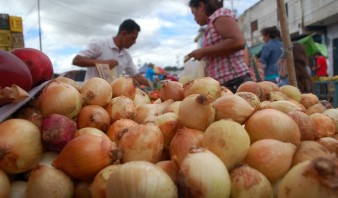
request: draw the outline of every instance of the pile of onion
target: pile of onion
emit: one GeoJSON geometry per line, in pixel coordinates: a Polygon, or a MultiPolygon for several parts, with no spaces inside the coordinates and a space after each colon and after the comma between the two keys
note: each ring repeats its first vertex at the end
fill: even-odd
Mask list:
{"type": "Polygon", "coordinates": [[[134,78],[121,76],[121,77],[116,78],[115,80],[111,82],[111,86],[113,93],[113,98],[119,96],[125,96],[131,99],[132,100],[134,100],[136,93],[137,86],[137,82],[134,78]]]}
{"type": "Polygon", "coordinates": [[[87,105],[82,108],[78,114],[76,123],[78,128],[91,127],[93,127],[105,132],[107,131],[110,125],[110,121],[111,121],[109,113],[102,107],[98,105],[87,105]]]}
{"type": "Polygon", "coordinates": [[[128,119],[135,120],[137,111],[136,106],[133,100],[125,96],[117,96],[110,100],[108,104],[105,107],[105,109],[108,113],[111,119],[111,123],[115,122],[116,120],[123,119],[128,119]]]}
{"type": "Polygon", "coordinates": [[[93,105],[104,106],[111,100],[113,92],[111,87],[109,83],[105,80],[101,78],[96,77],[88,79],[84,82],[80,90],[81,96],[82,94],[83,101],[85,105],[93,105]]]}
{"type": "Polygon", "coordinates": [[[221,96],[221,88],[220,83],[216,80],[212,78],[208,77],[201,77],[203,78],[198,78],[188,82],[183,86],[183,91],[184,97],[187,97],[194,94],[198,94],[206,96],[208,96],[212,101],[216,99],[221,96]]]}

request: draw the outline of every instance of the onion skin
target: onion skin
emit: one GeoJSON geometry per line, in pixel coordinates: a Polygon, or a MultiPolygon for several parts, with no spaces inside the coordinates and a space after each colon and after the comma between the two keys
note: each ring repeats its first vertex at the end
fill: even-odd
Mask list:
{"type": "Polygon", "coordinates": [[[315,104],[319,103],[319,99],[318,98],[315,94],[309,93],[305,93],[301,94],[301,100],[300,102],[306,109],[310,107],[311,106],[315,105],[315,104]]]}
{"type": "Polygon", "coordinates": [[[124,76],[116,78],[114,81],[111,82],[111,86],[113,94],[113,98],[119,96],[125,96],[131,99],[132,100],[134,100],[136,93],[137,86],[137,82],[134,78],[128,77],[122,77],[124,76]]]}
{"type": "Polygon", "coordinates": [[[280,92],[281,92],[288,96],[289,99],[292,99],[298,102],[302,101],[301,100],[301,94],[300,90],[296,87],[291,85],[284,85],[279,88],[280,92]]]}
{"type": "Polygon", "coordinates": [[[253,94],[255,93],[247,92],[238,92],[235,94],[241,97],[247,101],[255,110],[259,110],[260,108],[260,100],[257,95],[253,94]]]}
{"type": "Polygon", "coordinates": [[[256,95],[260,100],[260,101],[264,101],[266,99],[262,89],[261,88],[257,82],[251,81],[247,81],[243,83],[242,83],[238,88],[236,92],[236,93],[245,92],[250,92],[256,95]]]}
{"type": "Polygon", "coordinates": [[[105,107],[105,108],[109,115],[111,119],[111,123],[115,122],[116,120],[123,119],[128,119],[135,120],[137,112],[136,106],[133,100],[125,96],[118,96],[114,98],[110,100],[110,101],[105,107]]]}
{"type": "Polygon", "coordinates": [[[301,137],[301,141],[310,140],[315,140],[316,137],[314,128],[314,124],[310,116],[303,112],[299,111],[293,111],[288,114],[297,124],[299,128],[301,137]]]}
{"type": "Polygon", "coordinates": [[[0,126],[0,168],[7,173],[12,174],[22,173],[29,170],[39,163],[39,161],[42,155],[43,149],[40,130],[31,122],[27,120],[21,119],[12,118],[1,123],[0,126]]]}
{"type": "Polygon", "coordinates": [[[155,123],[160,129],[163,135],[164,139],[164,149],[168,150],[172,139],[176,133],[179,127],[178,116],[174,113],[172,113],[168,112],[170,113],[165,113],[156,117],[155,119],[155,123]]]}
{"type": "Polygon", "coordinates": [[[78,114],[76,123],[78,128],[91,127],[96,128],[104,132],[106,132],[108,129],[110,125],[110,116],[108,112],[102,107],[98,105],[87,105],[82,108],[78,114]]]}
{"type": "Polygon", "coordinates": [[[40,111],[37,109],[33,107],[23,107],[17,111],[14,116],[16,118],[20,118],[28,120],[32,122],[39,128],[41,127],[41,122],[42,124],[43,117],[40,111]]]}
{"type": "Polygon", "coordinates": [[[0,169],[0,187],[1,185],[0,192],[0,196],[1,198],[4,197],[9,197],[10,189],[10,182],[8,177],[5,172],[0,169]]]}
{"type": "Polygon", "coordinates": [[[180,101],[184,99],[183,88],[183,84],[179,82],[168,80],[164,80],[160,89],[160,97],[161,101],[167,101],[165,100],[171,99],[174,101],[180,101]]]}
{"type": "Polygon", "coordinates": [[[255,169],[251,167],[246,164],[241,164],[233,169],[230,173],[231,185],[231,196],[229,196],[233,198],[248,197],[273,198],[273,189],[271,184],[269,180],[261,173],[255,169]]]}
{"type": "Polygon", "coordinates": [[[316,138],[327,137],[332,136],[336,133],[335,124],[333,120],[329,117],[321,113],[314,113],[310,115],[310,117],[312,120],[314,124],[315,134],[316,138]]]}
{"type": "Polygon", "coordinates": [[[74,80],[70,78],[62,76],[57,76],[59,77],[52,79],[56,82],[62,82],[73,86],[78,90],[80,91],[81,87],[81,85],[80,85],[74,80]]]}
{"type": "Polygon", "coordinates": [[[93,77],[85,81],[82,86],[80,90],[81,95],[83,99],[84,105],[96,105],[104,107],[112,98],[113,93],[110,85],[107,81],[102,78],[97,77],[93,77]]]}
{"type": "Polygon", "coordinates": [[[122,164],[114,173],[110,175],[107,181],[106,193],[106,197],[144,197],[155,198],[159,197],[164,198],[174,198],[178,197],[177,189],[174,183],[171,179],[162,169],[155,165],[149,162],[143,161],[134,161],[122,164]]]}
{"type": "Polygon", "coordinates": [[[57,114],[51,114],[43,119],[41,126],[42,141],[43,141],[44,146],[50,150],[60,152],[65,145],[71,140],[73,139],[75,131],[77,130],[77,126],[76,122],[63,115],[57,114]]]}
{"type": "Polygon", "coordinates": [[[221,96],[221,88],[220,83],[216,80],[210,77],[201,77],[188,82],[184,84],[183,89],[183,93],[185,98],[191,95],[196,94],[203,95],[209,98],[210,98],[211,101],[213,101],[219,97],[221,96]]]}
{"type": "Polygon", "coordinates": [[[123,135],[130,129],[138,125],[134,120],[126,119],[119,119],[110,125],[106,133],[110,140],[114,142],[118,145],[119,145],[119,142],[123,135]]]}
{"type": "Polygon", "coordinates": [[[309,115],[311,115],[315,113],[324,113],[327,109],[325,106],[320,103],[318,103],[314,104],[314,105],[307,108],[306,113],[309,115]]]}
{"type": "Polygon", "coordinates": [[[164,161],[160,161],[155,164],[155,165],[159,167],[167,173],[175,184],[176,184],[177,177],[179,169],[179,168],[175,162],[171,160],[166,160],[164,161]]]}
{"type": "Polygon", "coordinates": [[[313,160],[308,160],[298,164],[289,171],[284,177],[279,185],[278,198],[300,198],[298,197],[315,198],[321,197],[330,198],[334,198],[338,197],[337,185],[338,185],[337,179],[338,169],[338,165],[337,158],[331,159],[321,158],[317,158],[313,160]]]}
{"type": "Polygon", "coordinates": [[[134,100],[134,102],[136,106],[136,108],[137,108],[142,105],[145,104],[150,104],[150,98],[145,92],[138,88],[136,88],[136,92],[133,102],[134,100]]]}
{"type": "Polygon", "coordinates": [[[327,109],[327,110],[323,112],[323,114],[328,116],[328,117],[332,118],[335,123],[336,133],[338,133],[338,109],[327,109]]]}
{"type": "Polygon", "coordinates": [[[264,106],[262,109],[274,109],[278,110],[287,114],[294,111],[304,111],[304,109],[303,109],[297,105],[289,101],[285,100],[281,100],[277,101],[274,101],[264,106]]]}
{"type": "Polygon", "coordinates": [[[214,154],[206,149],[199,147],[194,147],[190,149],[190,153],[186,157],[180,167],[178,177],[178,181],[179,193],[180,197],[211,197],[209,198],[218,197],[229,197],[231,188],[231,183],[229,174],[223,162],[214,154]]]}
{"type": "Polygon", "coordinates": [[[280,91],[278,85],[275,83],[268,81],[260,81],[262,82],[257,82],[261,89],[262,89],[263,95],[261,98],[261,101],[263,101],[267,99],[267,95],[271,92],[278,91],[280,91]]]}
{"type": "Polygon", "coordinates": [[[330,137],[325,137],[321,138],[318,138],[320,139],[316,140],[318,143],[322,145],[326,148],[332,153],[336,154],[337,157],[338,155],[338,140],[334,138],[330,137]]]}

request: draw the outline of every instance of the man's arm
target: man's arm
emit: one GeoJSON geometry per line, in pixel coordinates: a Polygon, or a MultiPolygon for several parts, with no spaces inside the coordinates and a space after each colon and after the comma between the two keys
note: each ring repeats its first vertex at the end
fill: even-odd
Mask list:
{"type": "Polygon", "coordinates": [[[109,65],[111,69],[117,65],[118,65],[118,63],[115,59],[107,60],[102,60],[94,59],[78,55],[76,55],[73,60],[73,65],[76,65],[82,67],[92,67],[96,65],[97,63],[102,64],[107,64],[109,65]]]}
{"type": "Polygon", "coordinates": [[[146,79],[142,74],[138,74],[132,77],[139,83],[146,86],[150,86],[149,83],[148,79],[146,79]]]}

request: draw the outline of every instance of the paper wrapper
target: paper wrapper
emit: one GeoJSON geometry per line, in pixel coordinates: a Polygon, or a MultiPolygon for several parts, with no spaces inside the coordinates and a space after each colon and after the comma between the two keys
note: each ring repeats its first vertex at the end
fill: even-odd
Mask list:
{"type": "Polygon", "coordinates": [[[11,103],[16,103],[22,101],[28,97],[29,95],[27,92],[18,86],[13,84],[11,87],[0,88],[0,106],[11,103]]]}
{"type": "Polygon", "coordinates": [[[108,82],[111,83],[116,77],[117,79],[117,74],[116,67],[115,67],[112,69],[111,70],[108,64],[96,64],[97,72],[98,70],[99,77],[104,79],[108,82]]]}

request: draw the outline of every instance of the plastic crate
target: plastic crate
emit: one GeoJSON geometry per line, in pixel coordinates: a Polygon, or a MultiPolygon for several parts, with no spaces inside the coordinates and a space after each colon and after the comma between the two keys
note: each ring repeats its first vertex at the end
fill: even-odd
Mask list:
{"type": "Polygon", "coordinates": [[[12,47],[15,48],[24,48],[24,40],[23,33],[21,32],[13,32],[11,33],[12,41],[12,47]]]}
{"type": "Polygon", "coordinates": [[[0,30],[0,46],[3,47],[10,47],[12,46],[12,42],[11,33],[9,30],[0,30]]]}
{"type": "Polygon", "coordinates": [[[13,32],[23,32],[23,28],[22,17],[14,16],[9,16],[10,26],[10,31],[13,32]]]}
{"type": "Polygon", "coordinates": [[[8,51],[8,52],[14,49],[13,48],[12,46],[0,46],[0,50],[8,51]]]}
{"type": "Polygon", "coordinates": [[[10,30],[10,28],[9,15],[7,14],[0,14],[0,29],[3,30],[10,30]]]}

